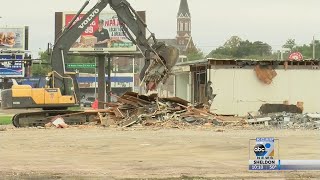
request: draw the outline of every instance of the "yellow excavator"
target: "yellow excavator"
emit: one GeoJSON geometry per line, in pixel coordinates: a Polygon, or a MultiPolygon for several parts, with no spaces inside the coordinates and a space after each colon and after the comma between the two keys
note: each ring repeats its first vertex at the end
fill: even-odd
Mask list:
{"type": "Polygon", "coordinates": [[[43,126],[50,121],[50,117],[60,115],[75,114],[73,115],[64,117],[67,124],[80,124],[89,121],[91,114],[83,113],[80,111],[69,111],[67,107],[79,106],[80,102],[80,94],[75,72],[65,72],[65,58],[74,43],[101,12],[108,5],[116,12],[123,30],[126,35],[133,43],[137,45],[144,55],[145,59],[145,65],[140,74],[140,78],[145,84],[147,90],[153,90],[157,84],[166,80],[172,68],[176,64],[179,54],[178,48],[169,46],[162,42],[158,42],[153,33],[147,38],[144,30],[147,26],[137,13],[126,0],[99,0],[92,9],[87,12],[79,21],[76,21],[85,8],[89,4],[89,0],[87,0],[67,27],[63,31],[57,40],[56,40],[51,53],[51,63],[53,71],[45,78],[43,87],[33,88],[28,85],[13,85],[11,89],[3,90],[1,93],[2,100],[1,105],[3,109],[19,109],[40,108],[44,110],[40,111],[15,114],[12,119],[13,125],[17,127],[43,126]],[[153,43],[148,43],[151,38],[153,43]]]}

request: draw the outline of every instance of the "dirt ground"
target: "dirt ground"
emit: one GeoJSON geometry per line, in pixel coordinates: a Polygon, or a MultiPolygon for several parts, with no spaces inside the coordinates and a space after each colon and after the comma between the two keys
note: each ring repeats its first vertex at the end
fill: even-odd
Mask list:
{"type": "Polygon", "coordinates": [[[226,130],[221,133],[221,128],[193,129],[132,129],[84,128],[76,127],[68,129],[38,129],[34,128],[18,129],[8,126],[0,130],[0,177],[7,179],[19,179],[23,178],[36,179],[118,179],[132,178],[195,179],[213,178],[218,179],[252,179],[258,177],[265,179],[316,179],[320,178],[320,172],[249,172],[248,165],[249,140],[258,136],[267,137],[276,137],[280,139],[280,149],[281,159],[319,159],[320,155],[319,147],[320,137],[320,131],[268,130],[226,130]]]}

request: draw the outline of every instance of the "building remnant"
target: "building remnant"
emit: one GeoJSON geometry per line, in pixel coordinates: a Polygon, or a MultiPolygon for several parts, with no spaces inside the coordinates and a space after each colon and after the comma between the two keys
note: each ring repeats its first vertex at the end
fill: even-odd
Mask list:
{"type": "Polygon", "coordinates": [[[175,77],[175,92],[174,96],[178,96],[188,100],[192,103],[197,103],[199,102],[206,103],[206,98],[203,97],[202,90],[206,82],[212,81],[214,94],[218,94],[214,99],[211,106],[211,111],[217,114],[224,115],[246,116],[247,112],[258,111],[261,106],[266,103],[273,104],[286,100],[289,102],[294,102],[299,101],[304,103],[299,105],[303,105],[303,112],[318,112],[320,105],[313,96],[320,90],[320,87],[314,86],[314,82],[320,81],[320,61],[306,59],[301,61],[282,61],[275,59],[266,60],[244,59],[220,59],[209,58],[187,62],[177,63],[174,69],[175,77]],[[273,69],[277,75],[273,79],[264,74],[269,85],[258,79],[254,69],[258,64],[262,69],[273,69]],[[312,81],[305,81],[309,78],[312,77],[312,81]]]}
{"type": "Polygon", "coordinates": [[[265,66],[265,67],[260,65],[256,65],[254,69],[259,80],[264,83],[269,85],[270,83],[271,85],[272,81],[277,75],[276,71],[270,66],[265,66]]]}
{"type": "Polygon", "coordinates": [[[262,114],[277,113],[282,112],[293,113],[297,113],[301,114],[303,111],[303,103],[302,105],[301,102],[296,105],[282,104],[264,104],[260,107],[259,112],[262,114]]]}

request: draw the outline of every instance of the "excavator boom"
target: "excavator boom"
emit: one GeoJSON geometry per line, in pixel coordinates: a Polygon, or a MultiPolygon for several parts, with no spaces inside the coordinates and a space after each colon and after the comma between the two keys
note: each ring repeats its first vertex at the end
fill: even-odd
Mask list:
{"type": "MultiPolygon", "coordinates": [[[[53,72],[49,73],[45,87],[37,88],[33,88],[28,85],[14,85],[11,89],[5,90],[1,92],[2,100],[2,108],[7,109],[30,108],[41,108],[46,111],[17,114],[13,117],[13,124],[17,127],[43,125],[50,120],[46,117],[70,113],[66,108],[80,104],[80,94],[75,72],[66,72],[65,65],[65,59],[71,47],[92,22],[97,18],[104,8],[109,5],[117,14],[119,20],[123,31],[130,40],[140,49],[144,56],[145,60],[145,64],[140,74],[140,78],[146,85],[146,90],[154,90],[157,84],[165,81],[169,74],[171,69],[175,64],[178,58],[178,49],[157,41],[151,32],[153,42],[149,44],[149,38],[146,38],[145,30],[147,26],[141,19],[136,12],[126,0],[99,0],[92,9],[91,9],[78,21],[76,21],[81,13],[90,2],[87,0],[80,10],[67,27],[62,30],[60,35],[56,40],[51,53],[51,63],[53,72]]],[[[84,114],[74,118],[69,118],[68,123],[75,123],[82,124],[83,120],[89,118],[88,114],[84,114]]]]}
{"type": "MultiPolygon", "coordinates": [[[[65,64],[64,59],[66,57],[69,50],[75,42],[86,29],[103,10],[108,5],[116,12],[121,25],[124,32],[131,41],[136,44],[143,54],[145,59],[145,64],[140,74],[140,78],[146,85],[146,90],[154,90],[157,84],[165,81],[172,67],[175,65],[179,55],[178,49],[161,42],[158,42],[151,32],[153,41],[150,45],[149,38],[146,38],[145,30],[147,26],[131,6],[126,0],[99,0],[96,5],[85,14],[79,21],[75,22],[76,16],[57,39],[53,48],[51,55],[51,63],[54,70],[61,75],[65,76],[69,74],[74,81],[75,87],[75,94],[79,97],[79,90],[74,73],[66,72],[64,64],[65,64]]],[[[62,79],[57,78],[55,86],[59,88],[64,86],[62,79]]],[[[84,8],[89,4],[89,0],[88,0],[77,14],[78,16],[84,8]]]]}

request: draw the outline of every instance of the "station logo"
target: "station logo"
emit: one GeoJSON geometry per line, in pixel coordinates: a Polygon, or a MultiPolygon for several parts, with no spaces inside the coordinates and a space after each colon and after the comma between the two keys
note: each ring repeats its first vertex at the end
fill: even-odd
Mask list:
{"type": "Polygon", "coordinates": [[[256,145],[254,147],[254,152],[256,156],[256,159],[273,159],[274,155],[275,155],[274,146],[274,142],[275,142],[274,138],[256,138],[256,145]]]}

